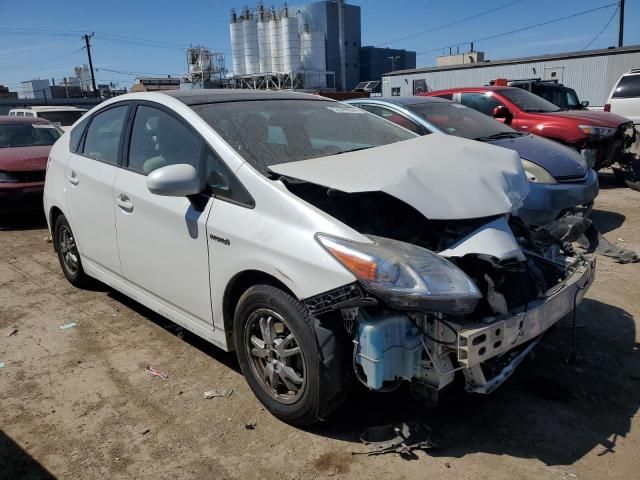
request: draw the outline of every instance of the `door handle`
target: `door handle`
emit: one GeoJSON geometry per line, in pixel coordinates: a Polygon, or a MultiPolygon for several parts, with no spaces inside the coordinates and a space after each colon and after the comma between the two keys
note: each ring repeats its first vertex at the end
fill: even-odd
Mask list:
{"type": "Polygon", "coordinates": [[[125,195],[123,194],[119,194],[121,195],[116,196],[115,201],[118,206],[123,210],[127,212],[131,212],[133,209],[133,205],[129,198],[125,195]]]}
{"type": "Polygon", "coordinates": [[[70,175],[67,178],[70,183],[75,186],[77,186],[79,183],[79,179],[76,175],[75,171],[72,171],[70,175]]]}

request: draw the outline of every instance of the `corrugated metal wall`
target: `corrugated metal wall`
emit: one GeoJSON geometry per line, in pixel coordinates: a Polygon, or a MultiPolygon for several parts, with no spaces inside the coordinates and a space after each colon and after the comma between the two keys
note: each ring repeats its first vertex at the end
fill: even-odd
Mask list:
{"type": "Polygon", "coordinates": [[[580,99],[590,101],[590,106],[603,106],[614,84],[622,74],[634,68],[640,68],[640,51],[620,54],[541,61],[504,65],[489,65],[478,68],[469,68],[454,70],[436,71],[383,77],[383,96],[392,96],[392,88],[400,88],[400,96],[413,96],[413,81],[424,79],[430,90],[460,87],[481,86],[496,78],[520,79],[525,78],[547,78],[551,69],[557,71],[562,83],[576,90],[580,99]]]}

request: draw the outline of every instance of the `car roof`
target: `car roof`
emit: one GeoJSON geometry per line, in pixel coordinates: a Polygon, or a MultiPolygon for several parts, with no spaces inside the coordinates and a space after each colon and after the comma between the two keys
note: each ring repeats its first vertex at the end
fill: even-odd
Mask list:
{"type": "Polygon", "coordinates": [[[406,106],[429,103],[453,103],[449,100],[436,97],[416,96],[412,96],[408,97],[373,97],[352,99],[353,102],[376,103],[382,103],[391,104],[399,106],[406,106]]]}
{"type": "Polygon", "coordinates": [[[15,108],[11,111],[33,111],[38,112],[43,111],[41,112],[50,111],[86,111],[88,110],[72,106],[29,106],[22,108],[15,108]]]}
{"type": "Polygon", "coordinates": [[[17,123],[33,124],[34,123],[50,123],[49,121],[42,118],[36,117],[21,117],[5,115],[0,115],[0,124],[17,123]]]}
{"type": "Polygon", "coordinates": [[[518,87],[502,86],[478,86],[476,87],[461,87],[453,88],[438,90],[427,92],[429,95],[442,92],[454,92],[477,91],[492,91],[496,92],[512,90],[522,90],[518,87]]]}
{"type": "Polygon", "coordinates": [[[193,89],[191,90],[172,90],[157,92],[153,92],[173,97],[185,104],[190,106],[192,105],[229,102],[271,100],[316,100],[333,101],[330,99],[316,95],[296,92],[277,90],[278,91],[262,90],[234,89],[193,89]]]}

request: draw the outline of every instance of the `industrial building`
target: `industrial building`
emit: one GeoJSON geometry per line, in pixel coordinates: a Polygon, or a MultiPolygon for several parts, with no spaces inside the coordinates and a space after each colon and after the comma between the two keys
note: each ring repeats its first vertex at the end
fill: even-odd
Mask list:
{"type": "Polygon", "coordinates": [[[265,8],[261,2],[254,11],[246,7],[238,14],[232,10],[230,27],[233,77],[239,86],[247,88],[292,88],[315,89],[334,88],[340,90],[351,90],[360,80],[360,63],[359,59],[361,42],[360,7],[339,1],[321,1],[299,6],[288,6],[284,4],[282,8],[265,8]]]}
{"type": "Polygon", "coordinates": [[[225,57],[223,53],[211,50],[203,46],[194,46],[187,49],[187,71],[180,79],[180,89],[218,88],[222,87],[226,76],[225,57]]]}
{"type": "Polygon", "coordinates": [[[49,92],[49,88],[50,84],[48,79],[34,79],[30,80],[21,82],[21,88],[20,97],[27,99],[40,99],[45,100],[50,96],[49,92]]]}
{"type": "Polygon", "coordinates": [[[362,82],[369,81],[380,81],[383,74],[387,72],[398,70],[412,69],[416,67],[416,52],[398,49],[384,48],[369,46],[365,46],[360,49],[359,59],[360,67],[360,79],[362,82]]]}
{"type": "MultiPolygon", "coordinates": [[[[549,80],[557,80],[567,86],[575,89],[580,99],[590,101],[590,107],[602,107],[615,83],[622,74],[634,68],[640,68],[640,45],[623,47],[544,55],[495,61],[484,60],[482,55],[476,56],[474,62],[454,65],[447,65],[444,59],[441,66],[403,70],[385,73],[382,78],[382,96],[410,96],[422,90],[428,91],[458,87],[482,86],[497,78],[504,78],[512,80],[538,78],[549,80]]],[[[483,52],[469,52],[465,55],[483,52]]]]}

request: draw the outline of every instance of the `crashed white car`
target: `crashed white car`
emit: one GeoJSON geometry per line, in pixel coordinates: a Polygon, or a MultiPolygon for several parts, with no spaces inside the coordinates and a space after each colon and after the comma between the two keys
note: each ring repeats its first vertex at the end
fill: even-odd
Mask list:
{"type": "Polygon", "coordinates": [[[268,410],[287,422],[305,425],[325,417],[340,404],[349,381],[360,381],[372,390],[387,391],[409,381],[415,395],[431,400],[459,374],[469,391],[488,393],[500,385],[552,325],[575,308],[593,279],[594,263],[553,242],[533,238],[511,213],[518,209],[529,188],[519,157],[514,151],[443,135],[420,137],[367,112],[320,97],[294,93],[223,90],[128,94],[108,101],[91,110],[53,146],[48,166],[44,198],[47,218],[64,275],[76,286],[96,278],[226,350],[234,350],[251,389],[268,410]]]}

